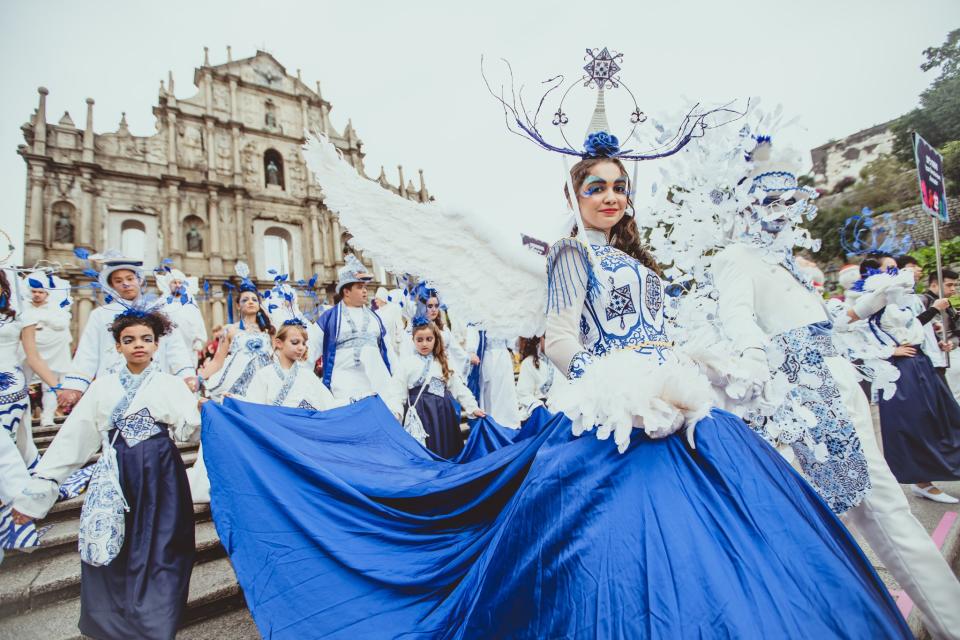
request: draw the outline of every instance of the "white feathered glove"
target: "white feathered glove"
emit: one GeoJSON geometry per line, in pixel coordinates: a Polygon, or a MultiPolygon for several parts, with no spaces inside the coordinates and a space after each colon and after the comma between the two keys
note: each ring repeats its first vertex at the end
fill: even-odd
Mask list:
{"type": "Polygon", "coordinates": [[[887,306],[887,296],[885,291],[876,291],[863,294],[857,299],[852,308],[856,315],[861,319],[868,318],[887,306]]]}
{"type": "Polygon", "coordinates": [[[724,389],[726,394],[735,401],[751,402],[762,394],[764,387],[770,380],[770,370],[765,350],[758,348],[751,348],[743,352],[732,370],[727,376],[727,380],[724,389]]]}

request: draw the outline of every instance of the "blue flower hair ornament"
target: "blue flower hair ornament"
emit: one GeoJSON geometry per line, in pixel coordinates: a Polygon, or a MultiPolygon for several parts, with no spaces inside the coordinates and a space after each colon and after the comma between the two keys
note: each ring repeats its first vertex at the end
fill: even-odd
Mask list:
{"type": "Polygon", "coordinates": [[[425,315],[421,314],[417,314],[411,321],[412,328],[416,328],[427,325],[431,322],[425,315]]]}
{"type": "Polygon", "coordinates": [[[621,152],[619,141],[616,136],[604,131],[599,131],[588,135],[584,143],[584,157],[616,157],[621,152]]]}
{"type": "Polygon", "coordinates": [[[299,318],[291,318],[286,320],[282,324],[282,326],[297,326],[306,329],[307,325],[299,318]]]}

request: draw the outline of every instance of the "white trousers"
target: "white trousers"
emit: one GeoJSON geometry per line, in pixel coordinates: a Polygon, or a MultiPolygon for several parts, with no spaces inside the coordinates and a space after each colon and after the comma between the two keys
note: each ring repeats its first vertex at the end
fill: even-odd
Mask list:
{"type": "Polygon", "coordinates": [[[514,380],[513,367],[513,361],[509,351],[505,348],[488,348],[484,354],[481,370],[482,377],[479,404],[480,408],[499,424],[509,428],[518,429],[520,425],[519,407],[514,380]]]}
{"type": "Polygon", "coordinates": [[[41,426],[53,426],[58,403],[57,397],[56,393],[52,392],[46,383],[41,383],[41,391],[42,395],[41,408],[41,426]]]}
{"type": "Polygon", "coordinates": [[[837,383],[839,390],[859,436],[868,465],[872,489],[860,505],[844,514],[845,522],[859,531],[882,562],[913,601],[924,616],[927,628],[936,639],[960,640],[960,584],[926,530],[912,514],[903,491],[890,470],[877,444],[869,404],[857,382],[856,372],[848,361],[840,357],[827,358],[827,364],[837,383]]]}

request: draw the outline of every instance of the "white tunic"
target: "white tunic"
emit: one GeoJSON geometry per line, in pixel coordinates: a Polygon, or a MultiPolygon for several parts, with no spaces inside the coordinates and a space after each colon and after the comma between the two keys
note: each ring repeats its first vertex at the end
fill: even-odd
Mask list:
{"type": "MultiPolygon", "coordinates": [[[[115,340],[109,330],[110,325],[118,315],[126,309],[116,301],[96,308],[92,311],[82,332],[68,374],[63,377],[62,384],[64,388],[85,391],[94,379],[116,371],[125,364],[123,357],[117,352],[115,340]]],[[[159,347],[154,359],[161,371],[185,378],[195,376],[196,358],[191,356],[180,340],[167,337],[159,340],[159,347]]]]}
{"type": "Polygon", "coordinates": [[[336,399],[341,401],[356,400],[376,393],[385,398],[389,394],[391,376],[382,358],[378,343],[380,336],[380,325],[374,312],[366,307],[352,307],[342,303],[334,366],[331,376],[331,391],[336,399]]]}
{"type": "Polygon", "coordinates": [[[54,373],[63,373],[70,369],[71,357],[70,348],[71,340],[70,325],[71,315],[67,308],[61,308],[49,300],[38,307],[31,303],[25,303],[23,316],[29,319],[28,323],[36,324],[35,342],[40,356],[54,373]]]}
{"type": "Polygon", "coordinates": [[[245,398],[250,384],[257,371],[270,363],[272,356],[272,341],[268,332],[237,330],[232,337],[227,355],[221,368],[210,377],[206,384],[207,391],[210,398],[219,401],[227,394],[236,397],[245,398]]]}
{"type": "Polygon", "coordinates": [[[24,462],[30,464],[37,458],[37,449],[33,442],[31,423],[29,419],[29,400],[27,396],[27,382],[24,371],[21,344],[21,333],[24,327],[29,326],[33,321],[30,317],[9,319],[0,317],[0,413],[0,437],[7,437],[15,442],[24,462]]]}
{"type": "Polygon", "coordinates": [[[244,400],[253,403],[309,409],[323,411],[336,406],[333,396],[309,366],[299,362],[295,363],[290,369],[284,369],[275,359],[271,364],[259,369],[252,380],[244,400]]]}
{"type": "Polygon", "coordinates": [[[517,394],[521,419],[525,421],[538,406],[545,406],[544,400],[547,396],[554,381],[559,379],[561,375],[553,364],[546,356],[542,355],[539,359],[539,367],[535,366],[533,357],[529,356],[522,361],[517,382],[517,394]]]}
{"type": "Polygon", "coordinates": [[[415,354],[402,357],[395,368],[391,394],[388,403],[391,409],[398,413],[402,411],[403,404],[409,400],[409,390],[415,390],[418,394],[425,381],[424,393],[432,393],[438,396],[443,396],[447,390],[461,406],[466,413],[471,414],[479,409],[477,402],[459,374],[451,369],[449,381],[443,381],[442,368],[439,362],[430,355],[428,358],[415,354]]]}
{"type": "Polygon", "coordinates": [[[163,306],[163,311],[175,325],[172,335],[179,337],[188,353],[195,353],[207,342],[207,331],[200,311],[194,300],[190,298],[186,303],[181,302],[180,297],[174,296],[163,306]]]}
{"type": "Polygon", "coordinates": [[[481,365],[481,390],[480,407],[499,424],[512,428],[519,428],[520,418],[517,395],[514,379],[514,364],[512,356],[507,347],[507,340],[488,337],[481,365]]]}
{"type": "MultiPolygon", "coordinates": [[[[34,471],[34,475],[25,491],[13,501],[15,509],[34,518],[43,518],[57,499],[59,484],[88,461],[101,447],[102,435],[113,428],[111,415],[125,393],[119,372],[114,372],[97,377],[73,409],[34,471]]],[[[156,371],[144,381],[124,411],[123,416],[145,415],[158,425],[166,425],[172,437],[178,441],[192,440],[199,432],[200,418],[196,398],[182,379],[161,371],[156,371]]]]}

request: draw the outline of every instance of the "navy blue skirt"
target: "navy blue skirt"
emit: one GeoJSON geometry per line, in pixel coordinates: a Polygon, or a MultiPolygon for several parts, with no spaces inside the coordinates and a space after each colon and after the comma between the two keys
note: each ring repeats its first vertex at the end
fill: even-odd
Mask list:
{"type": "Polygon", "coordinates": [[[79,629],[85,635],[99,640],[174,639],[186,603],[195,552],[195,538],[192,501],[185,469],[180,453],[165,430],[130,448],[120,436],[115,441],[122,489],[130,508],[126,516],[125,540],[119,555],[108,566],[96,567],[81,562],[81,611],[79,629]]]}
{"type": "Polygon", "coordinates": [[[960,408],[945,382],[936,372],[929,358],[917,347],[917,355],[913,357],[895,357],[890,360],[900,372],[895,395],[889,399],[881,398],[879,405],[884,456],[894,476],[902,484],[960,479],[960,408]]]}
{"type": "Polygon", "coordinates": [[[446,391],[444,397],[440,397],[425,391],[417,402],[420,386],[409,389],[408,406],[412,406],[416,400],[416,409],[427,434],[426,447],[431,451],[444,458],[450,459],[456,457],[463,450],[464,442],[460,429],[459,414],[455,409],[455,404],[450,392],[446,391]]]}

